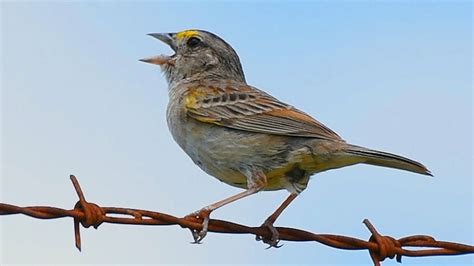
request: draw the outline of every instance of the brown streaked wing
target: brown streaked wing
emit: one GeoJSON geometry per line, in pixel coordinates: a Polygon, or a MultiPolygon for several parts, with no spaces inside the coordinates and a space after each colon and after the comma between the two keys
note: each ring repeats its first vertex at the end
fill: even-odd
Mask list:
{"type": "Polygon", "coordinates": [[[316,138],[341,141],[342,140],[336,133],[305,113],[287,104],[281,102],[275,98],[264,92],[249,86],[241,86],[237,87],[228,85],[220,87],[199,87],[194,89],[186,98],[186,102],[191,104],[187,105],[187,115],[201,122],[211,123],[230,128],[252,132],[278,135],[316,138]]]}

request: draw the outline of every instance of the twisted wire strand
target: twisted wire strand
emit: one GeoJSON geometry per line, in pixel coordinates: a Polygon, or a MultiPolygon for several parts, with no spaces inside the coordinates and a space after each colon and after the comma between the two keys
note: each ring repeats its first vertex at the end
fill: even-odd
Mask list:
{"type": "MultiPolygon", "coordinates": [[[[402,256],[413,257],[474,254],[474,246],[465,244],[442,241],[437,241],[432,236],[420,235],[409,236],[398,239],[380,234],[367,218],[363,222],[371,234],[368,241],[346,236],[329,234],[318,234],[294,228],[276,227],[280,240],[291,241],[314,241],[335,248],[349,250],[368,250],[374,265],[379,266],[386,258],[395,259],[400,263],[402,256]],[[410,247],[425,248],[414,250],[404,248],[410,247]]],[[[74,221],[75,245],[81,251],[80,225],[86,228],[92,226],[97,229],[103,223],[146,225],[176,225],[193,230],[202,230],[202,222],[201,218],[191,217],[180,218],[168,214],[152,211],[136,209],[112,207],[102,207],[96,204],[86,201],[84,194],[75,176],[71,175],[70,177],[79,199],[72,210],[46,206],[37,206],[21,207],[9,204],[0,203],[0,215],[22,214],[39,219],[55,219],[67,217],[72,217],[74,221]]],[[[251,234],[265,238],[271,238],[271,233],[265,226],[251,227],[223,220],[211,219],[209,223],[208,231],[216,233],[239,234],[251,234]]]]}

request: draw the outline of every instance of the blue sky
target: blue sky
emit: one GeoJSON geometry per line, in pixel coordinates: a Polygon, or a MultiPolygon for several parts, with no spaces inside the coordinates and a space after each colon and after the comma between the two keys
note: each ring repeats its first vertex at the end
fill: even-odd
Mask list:
{"type": "MultiPolygon", "coordinates": [[[[473,207],[472,10],[471,2],[297,2],[165,2],[17,2],[1,1],[1,202],[23,205],[50,205],[71,209],[77,199],[67,176],[74,173],[79,179],[88,200],[104,206],[128,207],[155,210],[183,216],[208,204],[241,191],[217,181],[200,170],[172,140],[166,125],[167,86],[158,68],[139,62],[139,58],[171,52],[169,48],[146,35],[151,32],[170,32],[193,28],[205,29],[220,35],[231,44],[239,54],[249,83],[307,112],[340,134],[348,142],[399,154],[421,161],[431,169],[435,177],[431,178],[402,171],[366,166],[355,166],[319,174],[313,177],[307,190],[284,212],[276,225],[300,228],[316,232],[342,234],[366,239],[370,236],[361,221],[368,217],[383,234],[399,237],[415,234],[427,234],[443,240],[473,244],[473,207]]],[[[191,245],[189,232],[178,227],[152,227],[104,225],[97,230],[83,230],[83,253],[78,253],[73,244],[72,219],[42,221],[20,216],[0,217],[0,264],[30,263],[61,264],[101,263],[224,264],[370,264],[368,252],[335,250],[315,243],[285,243],[283,248],[267,250],[250,236],[209,234],[202,245],[191,245]]],[[[260,193],[216,211],[212,217],[258,226],[286,197],[286,191],[260,193]]],[[[473,256],[404,259],[404,265],[419,263],[430,265],[473,265],[473,256]]],[[[392,260],[383,265],[395,265],[392,260]]]]}

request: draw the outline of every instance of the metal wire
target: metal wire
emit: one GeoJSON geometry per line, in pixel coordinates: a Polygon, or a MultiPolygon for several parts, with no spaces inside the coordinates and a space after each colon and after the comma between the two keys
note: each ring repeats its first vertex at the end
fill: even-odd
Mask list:
{"type": "MultiPolygon", "coordinates": [[[[396,239],[390,236],[380,235],[367,218],[363,222],[371,233],[368,241],[340,235],[324,234],[318,234],[294,228],[276,227],[280,240],[291,241],[314,241],[334,248],[350,250],[368,250],[374,265],[379,266],[385,258],[395,259],[400,263],[402,256],[412,257],[474,254],[474,246],[470,245],[435,240],[432,236],[416,235],[396,239]],[[410,250],[404,247],[416,247],[425,249],[410,250]]],[[[92,226],[97,229],[102,223],[148,225],[179,225],[184,228],[198,231],[202,229],[202,219],[194,217],[188,217],[180,218],[167,214],[151,211],[135,209],[110,207],[101,207],[94,203],[87,202],[75,176],[71,175],[70,178],[78,195],[79,199],[72,210],[44,206],[22,207],[8,204],[0,203],[0,215],[22,214],[41,219],[54,219],[66,217],[74,217],[75,237],[76,247],[81,251],[80,225],[86,228],[92,226]],[[122,217],[112,216],[118,214],[122,217]]],[[[264,239],[271,239],[271,232],[265,227],[251,227],[227,221],[211,219],[209,223],[208,231],[218,233],[241,234],[252,234],[264,239]]]]}

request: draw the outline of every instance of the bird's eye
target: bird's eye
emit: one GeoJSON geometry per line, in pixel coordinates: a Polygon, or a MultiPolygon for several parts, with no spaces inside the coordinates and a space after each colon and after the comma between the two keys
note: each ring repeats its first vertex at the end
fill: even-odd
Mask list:
{"type": "Polygon", "coordinates": [[[192,48],[196,47],[197,46],[201,43],[201,40],[200,39],[195,37],[190,37],[192,38],[189,38],[187,42],[187,46],[188,46],[192,48]]]}

